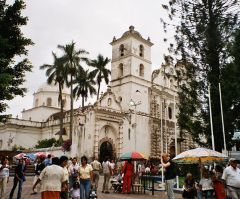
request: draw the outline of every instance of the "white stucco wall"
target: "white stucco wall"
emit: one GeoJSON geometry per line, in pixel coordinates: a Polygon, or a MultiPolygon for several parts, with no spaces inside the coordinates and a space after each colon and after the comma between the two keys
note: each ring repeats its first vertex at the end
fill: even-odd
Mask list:
{"type": "Polygon", "coordinates": [[[51,115],[60,111],[60,109],[50,107],[42,106],[40,107],[38,107],[22,111],[22,119],[24,120],[28,120],[42,122],[47,120],[51,115]]]}

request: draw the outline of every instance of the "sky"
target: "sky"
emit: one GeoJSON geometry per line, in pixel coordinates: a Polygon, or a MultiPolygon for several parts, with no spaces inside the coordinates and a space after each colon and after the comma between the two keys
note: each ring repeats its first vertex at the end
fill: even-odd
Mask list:
{"type": "MultiPolygon", "coordinates": [[[[39,69],[40,65],[53,63],[52,55],[52,51],[60,55],[60,51],[57,49],[57,45],[64,45],[72,41],[76,42],[77,47],[86,50],[90,53],[88,58],[95,59],[99,53],[111,59],[111,47],[110,43],[114,37],[119,38],[124,32],[128,30],[130,25],[134,26],[136,31],[139,31],[144,38],[150,37],[154,44],[152,47],[152,70],[160,67],[163,61],[163,54],[167,54],[167,50],[168,46],[163,42],[164,34],[162,25],[159,18],[164,18],[166,14],[163,11],[161,4],[164,0],[26,0],[26,8],[23,13],[29,20],[27,25],[22,28],[24,35],[32,40],[35,44],[29,48],[28,57],[34,67],[31,73],[27,73],[26,77],[26,81],[24,85],[27,89],[27,94],[23,97],[17,97],[12,100],[7,102],[9,107],[6,113],[21,117],[21,111],[32,107],[33,101],[33,94],[46,80],[45,71],[39,69]]],[[[75,107],[80,106],[80,101],[75,101],[75,107]]],[[[105,85],[101,91],[105,91],[106,87],[105,85]]],[[[108,67],[110,70],[111,66],[109,63],[108,67]]],[[[172,38],[169,34],[167,38],[172,38]]]]}

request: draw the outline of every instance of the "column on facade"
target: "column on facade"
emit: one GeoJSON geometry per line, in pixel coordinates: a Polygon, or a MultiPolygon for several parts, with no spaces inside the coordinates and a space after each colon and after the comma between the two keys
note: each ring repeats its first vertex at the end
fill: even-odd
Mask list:
{"type": "Polygon", "coordinates": [[[160,125],[154,124],[156,125],[151,125],[151,155],[152,157],[156,157],[156,158],[160,156],[161,152],[161,144],[160,131],[158,127],[160,125]]]}
{"type": "Polygon", "coordinates": [[[99,137],[100,125],[98,124],[98,120],[96,120],[95,127],[94,142],[94,151],[93,152],[95,157],[98,157],[99,153],[98,155],[98,151],[99,145],[98,147],[99,143],[99,137]]]}
{"type": "Polygon", "coordinates": [[[116,149],[117,151],[116,150],[117,157],[120,157],[121,153],[122,155],[123,141],[123,122],[119,122],[119,133],[117,139],[117,144],[116,149]]]}
{"type": "Polygon", "coordinates": [[[169,135],[168,134],[168,123],[167,119],[168,121],[167,116],[168,105],[165,100],[164,106],[164,110],[163,108],[164,112],[164,127],[163,125],[164,132],[163,130],[164,134],[163,139],[164,146],[163,151],[165,151],[165,153],[168,153],[168,144],[169,146],[168,139],[169,135]]]}

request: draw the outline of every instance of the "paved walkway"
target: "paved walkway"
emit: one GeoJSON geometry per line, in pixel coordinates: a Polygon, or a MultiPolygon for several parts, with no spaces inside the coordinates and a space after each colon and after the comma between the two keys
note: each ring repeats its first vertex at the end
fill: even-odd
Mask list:
{"type": "MultiPolygon", "coordinates": [[[[154,198],[163,199],[167,199],[166,193],[164,192],[155,192],[154,196],[152,196],[150,191],[147,191],[146,194],[127,194],[113,193],[113,191],[111,191],[110,194],[104,194],[100,192],[98,194],[98,199],[142,199],[149,199],[154,198]]],[[[41,198],[40,194],[35,195],[31,195],[32,191],[32,187],[33,177],[27,177],[26,183],[25,181],[23,187],[22,199],[39,199],[41,198]]],[[[10,178],[10,182],[8,184],[7,188],[7,192],[5,196],[1,199],[8,199],[10,191],[11,191],[13,180],[13,178],[10,178]]],[[[99,190],[101,190],[103,179],[102,175],[100,178],[99,187],[100,185],[99,190]]],[[[182,196],[178,194],[174,196],[176,199],[180,199],[181,197],[182,196]]],[[[16,188],[15,193],[13,199],[16,199],[17,190],[16,188]]]]}

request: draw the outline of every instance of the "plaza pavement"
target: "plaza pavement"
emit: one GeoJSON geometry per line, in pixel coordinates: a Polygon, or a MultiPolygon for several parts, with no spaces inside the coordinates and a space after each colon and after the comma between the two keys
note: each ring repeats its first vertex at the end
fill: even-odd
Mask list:
{"type": "MultiPolygon", "coordinates": [[[[154,198],[163,199],[167,199],[166,193],[164,192],[155,192],[154,196],[152,196],[150,191],[146,191],[146,194],[127,194],[113,193],[113,189],[112,191],[111,189],[110,194],[105,194],[101,193],[101,191],[98,192],[98,199],[149,199],[154,198]]],[[[32,187],[33,177],[27,177],[26,183],[25,181],[23,185],[22,199],[39,199],[41,198],[40,193],[36,195],[31,195],[32,191],[32,187]]],[[[9,182],[7,186],[7,190],[5,196],[1,199],[8,199],[12,186],[13,182],[13,178],[11,177],[9,182]]],[[[101,175],[99,183],[99,190],[101,190],[103,181],[103,177],[101,175]]],[[[176,199],[180,199],[181,197],[181,195],[177,194],[175,196],[176,199]]],[[[13,199],[16,199],[17,189],[18,188],[16,188],[13,199]]]]}

